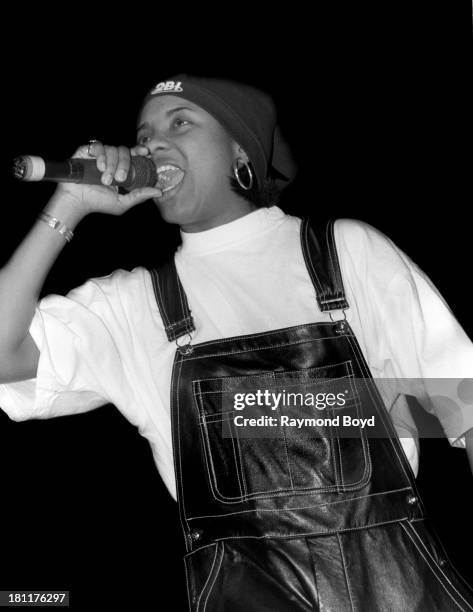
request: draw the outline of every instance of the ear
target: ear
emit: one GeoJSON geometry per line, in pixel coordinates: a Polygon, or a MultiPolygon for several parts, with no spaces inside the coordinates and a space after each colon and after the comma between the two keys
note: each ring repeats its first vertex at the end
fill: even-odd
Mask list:
{"type": "Polygon", "coordinates": [[[242,159],[245,163],[249,163],[249,158],[245,151],[238,143],[234,142],[233,145],[233,150],[235,159],[238,158],[242,159]]]}

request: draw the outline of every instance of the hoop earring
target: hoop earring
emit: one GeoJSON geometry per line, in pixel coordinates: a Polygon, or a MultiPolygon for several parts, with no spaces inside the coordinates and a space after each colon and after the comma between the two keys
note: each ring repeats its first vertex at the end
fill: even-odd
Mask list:
{"type": "Polygon", "coordinates": [[[245,190],[250,190],[253,186],[253,174],[250,166],[248,162],[243,161],[241,158],[237,158],[233,164],[233,171],[236,179],[241,188],[245,190]],[[242,169],[238,167],[238,162],[241,161],[246,169],[248,173],[249,177],[249,183],[247,186],[243,183],[239,174],[239,170],[242,169]]]}

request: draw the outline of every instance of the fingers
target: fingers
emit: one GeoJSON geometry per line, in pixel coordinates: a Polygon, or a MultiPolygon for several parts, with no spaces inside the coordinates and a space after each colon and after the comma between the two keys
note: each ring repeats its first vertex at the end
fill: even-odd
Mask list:
{"type": "Polygon", "coordinates": [[[130,151],[128,148],[123,146],[119,146],[117,150],[118,154],[117,165],[115,170],[114,177],[116,181],[123,182],[127,177],[130,167],[130,158],[131,160],[130,151]]]}
{"type": "Polygon", "coordinates": [[[112,183],[117,167],[119,156],[117,148],[103,145],[97,154],[97,167],[102,173],[102,177],[101,179],[103,184],[108,186],[112,183]]]}
{"type": "Polygon", "coordinates": [[[97,168],[102,172],[104,172],[106,165],[105,146],[99,141],[90,141],[88,145],[84,145],[86,157],[96,159],[97,168]]]}
{"type": "Polygon", "coordinates": [[[134,156],[146,156],[150,155],[150,151],[149,148],[143,145],[136,145],[136,146],[130,149],[131,155],[134,156]]]}
{"type": "Polygon", "coordinates": [[[87,145],[87,152],[89,156],[96,159],[97,168],[102,172],[101,182],[105,185],[110,186],[113,181],[122,182],[126,180],[130,167],[130,158],[131,160],[130,150],[124,146],[117,147],[105,145],[97,141],[87,145]]]}
{"type": "MultiPolygon", "coordinates": [[[[131,157],[140,156],[149,156],[150,154],[148,147],[142,145],[138,145],[130,149],[124,146],[117,147],[105,145],[99,141],[94,140],[82,146],[75,152],[74,157],[95,159],[98,170],[102,173],[101,180],[102,184],[106,186],[111,186],[114,181],[120,183],[125,181],[129,172],[131,163],[131,157]]],[[[147,197],[157,197],[154,189],[152,196],[148,195],[147,197]]]]}
{"type": "MultiPolygon", "coordinates": [[[[78,148],[72,157],[78,157],[95,158],[98,162],[102,163],[105,159],[106,154],[104,145],[99,141],[94,140],[89,142],[89,144],[83,145],[78,148]]],[[[149,148],[143,145],[137,145],[134,147],[129,149],[131,156],[149,156],[150,152],[149,148]]]]}
{"type": "Polygon", "coordinates": [[[89,153],[89,146],[92,150],[92,144],[88,143],[90,144],[82,145],[70,156],[73,158],[90,159],[92,157],[89,153]]]}

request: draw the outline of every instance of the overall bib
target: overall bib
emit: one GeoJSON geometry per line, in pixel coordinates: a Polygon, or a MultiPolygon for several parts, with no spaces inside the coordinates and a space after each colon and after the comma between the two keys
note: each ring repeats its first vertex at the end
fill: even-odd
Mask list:
{"type": "MultiPolygon", "coordinates": [[[[179,512],[186,543],[185,566],[190,610],[214,612],[287,612],[320,610],[325,612],[390,611],[456,612],[473,610],[473,594],[452,566],[426,519],[410,465],[350,325],[345,319],[309,324],[197,344],[184,343],[195,329],[186,296],[172,259],[158,270],[150,270],[157,302],[169,340],[178,344],[173,367],[171,401],[174,461],[179,512]],[[314,427],[312,436],[303,435],[295,428],[279,424],[274,436],[244,437],[233,419],[246,411],[236,411],[232,402],[236,392],[255,390],[330,390],[334,381],[346,391],[343,406],[325,409],[323,416],[375,417],[377,436],[370,436],[365,427],[353,426],[349,438],[340,434],[341,428],[314,427]]],[[[335,246],[332,221],[318,230],[307,221],[301,223],[301,243],[306,265],[318,298],[314,308],[330,312],[348,309],[335,246]]],[[[304,416],[322,417],[321,410],[304,406],[304,416]]],[[[296,417],[301,408],[287,408],[296,417]]],[[[273,416],[281,416],[282,411],[271,411],[273,416]]]]}

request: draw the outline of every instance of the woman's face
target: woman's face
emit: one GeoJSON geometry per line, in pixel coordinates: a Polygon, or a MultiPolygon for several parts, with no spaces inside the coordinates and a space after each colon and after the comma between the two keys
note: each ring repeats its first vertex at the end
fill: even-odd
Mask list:
{"type": "Polygon", "coordinates": [[[161,197],[154,199],[164,220],[170,223],[179,224],[183,231],[191,232],[202,231],[231,221],[251,212],[254,206],[234,192],[229,184],[232,173],[232,164],[237,157],[247,160],[246,154],[211,115],[198,106],[180,97],[169,95],[163,95],[150,99],[141,112],[137,134],[137,143],[148,147],[150,154],[158,169],[164,165],[175,165],[183,171],[184,176],[180,183],[163,193],[161,197]]]}

